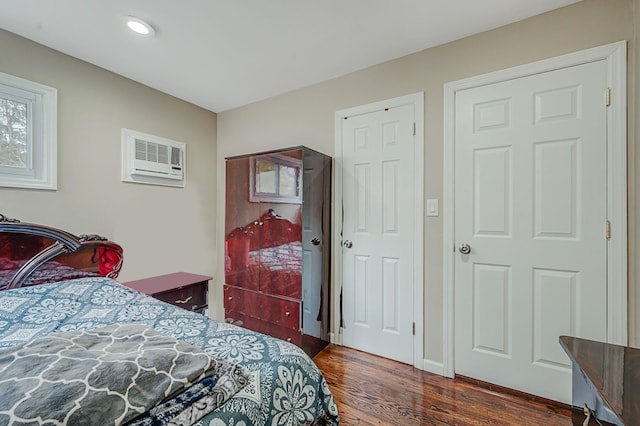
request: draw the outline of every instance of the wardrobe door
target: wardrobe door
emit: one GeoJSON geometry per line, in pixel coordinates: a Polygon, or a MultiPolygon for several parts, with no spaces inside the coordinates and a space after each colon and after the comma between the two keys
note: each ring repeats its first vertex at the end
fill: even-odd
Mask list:
{"type": "Polygon", "coordinates": [[[303,263],[302,294],[302,326],[303,334],[321,339],[323,338],[323,320],[322,309],[328,305],[322,303],[322,285],[325,277],[323,276],[324,248],[329,245],[323,234],[324,222],[324,170],[325,164],[323,155],[312,150],[305,150],[304,160],[303,181],[302,245],[303,249],[302,257],[303,263]]]}
{"type": "Polygon", "coordinates": [[[226,164],[225,247],[225,283],[231,285],[255,290],[259,290],[259,254],[252,250],[252,242],[261,238],[257,235],[261,229],[257,226],[251,226],[254,220],[260,216],[260,205],[249,201],[249,185],[250,163],[248,157],[241,158],[227,159],[226,164]]]}
{"type": "Polygon", "coordinates": [[[302,149],[293,149],[250,156],[250,198],[251,202],[260,204],[262,214],[258,220],[260,228],[259,252],[260,259],[259,290],[264,293],[288,297],[300,300],[302,295],[301,291],[302,281],[302,232],[301,228],[302,214],[302,149]]]}

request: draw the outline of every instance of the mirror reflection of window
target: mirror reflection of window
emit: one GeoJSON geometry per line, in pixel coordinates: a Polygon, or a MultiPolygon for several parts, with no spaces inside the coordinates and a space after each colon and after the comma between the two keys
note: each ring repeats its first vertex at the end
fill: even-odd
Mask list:
{"type": "Polygon", "coordinates": [[[276,194],[276,167],[274,163],[263,159],[256,160],[255,169],[256,192],[267,194],[276,194]]]}
{"type": "Polygon", "coordinates": [[[302,199],[301,188],[300,188],[302,169],[302,159],[279,154],[270,154],[253,157],[251,158],[250,179],[251,184],[250,193],[250,202],[257,202],[301,203],[302,199]]]}
{"type": "Polygon", "coordinates": [[[285,166],[280,166],[279,171],[279,192],[281,195],[292,196],[297,196],[298,188],[298,171],[300,170],[293,167],[285,166]]]}

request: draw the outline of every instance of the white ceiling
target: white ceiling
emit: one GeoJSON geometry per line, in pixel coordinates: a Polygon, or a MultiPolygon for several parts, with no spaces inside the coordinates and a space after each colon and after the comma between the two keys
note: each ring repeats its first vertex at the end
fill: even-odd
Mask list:
{"type": "Polygon", "coordinates": [[[577,0],[99,0],[0,0],[0,27],[215,112],[231,109],[480,32],[494,28],[573,3],[577,0]],[[124,24],[125,15],[132,15],[148,21],[157,30],[154,38],[145,38],[129,31],[124,24]]]}

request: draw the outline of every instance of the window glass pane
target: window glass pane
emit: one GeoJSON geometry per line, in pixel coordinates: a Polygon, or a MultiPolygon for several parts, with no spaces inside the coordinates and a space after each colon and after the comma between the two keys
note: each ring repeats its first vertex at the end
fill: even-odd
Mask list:
{"type": "Polygon", "coordinates": [[[270,161],[257,159],[255,165],[255,181],[256,193],[276,194],[276,165],[270,161]]]}
{"type": "Polygon", "coordinates": [[[27,104],[9,99],[0,98],[0,166],[26,168],[28,163],[28,147],[27,104]]]}
{"type": "Polygon", "coordinates": [[[297,189],[296,168],[288,166],[281,165],[279,168],[279,194],[285,196],[297,196],[297,189]]]}

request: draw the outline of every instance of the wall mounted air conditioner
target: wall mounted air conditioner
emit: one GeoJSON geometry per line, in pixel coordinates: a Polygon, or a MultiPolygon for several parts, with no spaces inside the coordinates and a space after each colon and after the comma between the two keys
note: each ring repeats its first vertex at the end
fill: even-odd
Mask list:
{"type": "Polygon", "coordinates": [[[186,145],[180,142],[127,129],[122,129],[122,180],[128,182],[175,186],[184,187],[186,173],[185,164],[186,145]]]}

